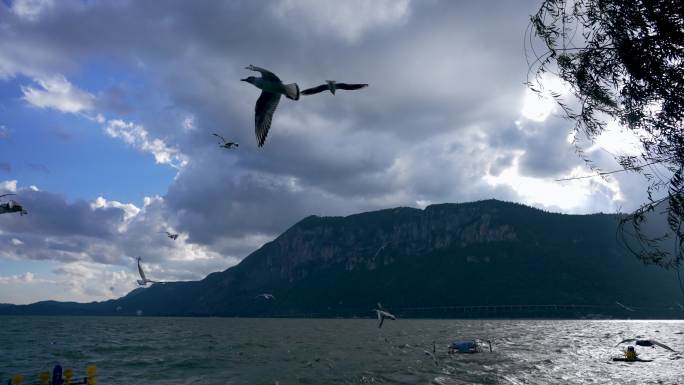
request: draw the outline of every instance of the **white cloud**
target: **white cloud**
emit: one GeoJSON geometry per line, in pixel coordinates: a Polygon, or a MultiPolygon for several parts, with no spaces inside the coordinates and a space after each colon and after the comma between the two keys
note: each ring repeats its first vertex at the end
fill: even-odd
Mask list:
{"type": "Polygon", "coordinates": [[[102,197],[98,197],[97,199],[90,204],[91,209],[93,210],[111,208],[116,208],[122,210],[124,214],[123,217],[123,222],[119,225],[117,229],[120,233],[126,231],[128,223],[136,216],[139,214],[141,210],[133,204],[129,203],[125,204],[118,201],[109,201],[102,197]]]}
{"type": "Polygon", "coordinates": [[[594,140],[594,144],[585,151],[589,153],[602,149],[610,153],[615,156],[639,156],[643,151],[643,147],[640,139],[634,131],[621,126],[618,122],[613,120],[608,123],[604,131],[594,140]]]}
{"type": "Polygon", "coordinates": [[[135,279],[137,278],[134,272],[120,269],[113,269],[104,265],[88,262],[76,262],[64,264],[53,270],[54,274],[58,277],[56,281],[59,285],[67,289],[71,296],[76,296],[82,299],[91,299],[116,298],[125,294],[135,288],[135,279]]]}
{"type": "Polygon", "coordinates": [[[23,99],[32,105],[41,108],[52,108],[62,112],[72,113],[76,113],[93,109],[95,98],[93,95],[74,86],[62,75],[53,75],[55,76],[35,78],[36,83],[40,86],[40,89],[29,86],[22,86],[23,99]]]}
{"type": "Polygon", "coordinates": [[[17,190],[17,180],[10,180],[6,181],[0,182],[0,192],[7,193],[7,192],[11,193],[15,193],[17,190]]]}
{"type": "MultiPolygon", "coordinates": [[[[520,151],[514,160],[512,166],[504,170],[498,175],[486,175],[482,178],[492,186],[504,185],[513,189],[518,195],[523,203],[535,206],[542,206],[552,208],[559,208],[568,212],[581,212],[592,211],[595,201],[602,201],[606,199],[610,202],[620,202],[623,198],[619,184],[615,180],[609,181],[599,178],[580,179],[562,182],[525,176],[520,174],[518,164],[520,157],[524,156],[524,151],[520,151]],[[598,199],[600,197],[605,199],[598,199]]],[[[576,176],[583,171],[581,167],[577,167],[572,170],[570,177],[576,176]]]]}
{"type": "Polygon", "coordinates": [[[410,15],[410,0],[375,0],[369,1],[365,0],[329,1],[307,0],[282,0],[275,8],[275,14],[284,24],[293,28],[299,29],[306,25],[312,26],[314,30],[335,35],[351,42],[358,40],[368,29],[397,25],[405,23],[410,15]]]}
{"type": "Polygon", "coordinates": [[[188,163],[187,156],[183,155],[178,149],[170,147],[162,140],[157,138],[150,138],[148,131],[141,125],[135,124],[131,122],[126,122],[122,120],[115,119],[113,120],[108,120],[104,131],[111,137],[121,139],[128,144],[143,151],[148,152],[154,155],[156,163],[163,164],[168,164],[176,168],[182,168],[188,163]]]}
{"type": "Polygon", "coordinates": [[[50,8],[54,7],[54,0],[13,0],[11,4],[11,11],[18,16],[22,18],[27,20],[34,21],[38,19],[43,12],[50,8]]]}
{"type": "Polygon", "coordinates": [[[10,284],[29,283],[33,282],[35,277],[33,273],[27,271],[26,273],[18,275],[4,276],[0,276],[0,284],[10,284]]]}
{"type": "Polygon", "coordinates": [[[569,85],[556,76],[544,75],[535,86],[539,92],[535,92],[526,87],[523,99],[523,105],[521,111],[521,115],[526,118],[538,122],[544,121],[553,113],[558,111],[559,107],[557,101],[553,96],[563,97],[569,94],[570,90],[569,85]]]}
{"type": "Polygon", "coordinates": [[[23,245],[25,243],[20,240],[16,238],[12,238],[10,242],[11,242],[12,245],[17,246],[23,245]]]}
{"type": "Polygon", "coordinates": [[[189,115],[184,118],[182,122],[182,126],[184,131],[188,132],[196,129],[195,118],[193,115],[189,115]]]}
{"type": "Polygon", "coordinates": [[[557,109],[557,104],[553,99],[534,92],[528,89],[525,92],[523,100],[523,106],[521,112],[522,116],[528,119],[539,122],[545,121],[549,116],[552,113],[557,109]]]}

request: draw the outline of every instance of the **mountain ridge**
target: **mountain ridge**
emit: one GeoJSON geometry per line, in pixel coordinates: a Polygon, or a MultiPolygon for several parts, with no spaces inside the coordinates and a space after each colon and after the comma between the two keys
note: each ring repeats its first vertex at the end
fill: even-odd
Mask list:
{"type": "Polygon", "coordinates": [[[674,280],[666,278],[668,272],[640,264],[618,244],[615,235],[619,214],[592,214],[580,215],[551,213],[525,205],[489,199],[475,202],[434,204],[424,208],[398,207],[335,217],[307,216],[230,268],[210,274],[200,281],[174,282],[135,290],[118,299],[85,304],[39,302],[35,304],[0,308],[0,314],[55,314],[146,315],[239,316],[368,316],[377,301],[405,316],[427,317],[516,316],[571,317],[682,317],[683,312],[675,310],[681,295],[674,280]],[[481,310],[491,305],[519,307],[512,310],[481,310]],[[275,294],[276,300],[258,300],[257,295],[265,292],[275,294]],[[619,301],[639,310],[633,313],[614,304],[619,301]],[[520,304],[543,310],[529,313],[520,304]],[[478,307],[481,311],[464,311],[468,307],[478,307]]]}

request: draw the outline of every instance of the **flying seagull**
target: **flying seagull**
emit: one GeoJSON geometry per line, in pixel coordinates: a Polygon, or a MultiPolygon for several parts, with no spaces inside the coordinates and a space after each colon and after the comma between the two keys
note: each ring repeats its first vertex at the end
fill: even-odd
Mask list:
{"type": "Polygon", "coordinates": [[[435,366],[439,366],[439,362],[438,358],[436,354],[436,346],[434,341],[433,340],[432,348],[432,352],[426,351],[428,350],[423,350],[424,353],[432,358],[435,365],[435,366]]]}
{"type": "Polygon", "coordinates": [[[221,142],[219,142],[219,146],[223,148],[230,149],[234,147],[239,147],[239,144],[236,142],[229,142],[224,138],[222,136],[215,133],[213,133],[213,135],[221,139],[221,142]]]}
{"type": "Polygon", "coordinates": [[[379,321],[378,328],[381,328],[384,322],[385,318],[388,318],[392,320],[396,320],[396,317],[392,314],[388,312],[384,309],[380,303],[377,303],[378,308],[376,309],[375,310],[377,314],[378,320],[379,321]]]}
{"type": "Polygon", "coordinates": [[[632,312],[636,311],[635,310],[617,301],[615,301],[615,305],[616,304],[622,308],[628,311],[632,312]]]}
{"type": "Polygon", "coordinates": [[[630,339],[626,339],[615,345],[616,347],[623,343],[626,343],[633,342],[638,346],[649,346],[655,348],[655,346],[659,346],[671,351],[675,352],[675,350],[674,350],[666,345],[665,345],[654,340],[650,340],[630,339]]]}
{"type": "Polygon", "coordinates": [[[158,281],[154,281],[147,279],[141,265],[141,257],[137,257],[137,263],[139,274],[141,278],[141,280],[137,280],[138,285],[142,286],[146,286],[148,282],[149,283],[163,283],[158,281]]]}
{"type": "Polygon", "coordinates": [[[267,293],[263,293],[258,295],[254,298],[263,298],[267,300],[275,300],[275,299],[274,295],[267,293]]]}
{"type": "MultiPolygon", "coordinates": [[[[22,216],[28,214],[27,210],[24,209],[22,205],[13,200],[8,201],[0,204],[0,214],[9,213],[13,213],[18,212],[22,216]]],[[[7,194],[0,195],[0,198],[7,196],[12,196],[17,194],[9,193],[7,194]]]]}
{"type": "Polygon", "coordinates": [[[326,84],[321,85],[303,90],[300,94],[306,95],[310,95],[319,93],[328,90],[334,95],[337,89],[346,90],[355,90],[367,87],[369,84],[358,84],[338,83],[333,80],[326,80],[326,84]]]}
{"type": "Polygon", "coordinates": [[[165,231],[161,233],[165,233],[167,237],[173,240],[176,240],[180,234],[176,233],[175,234],[168,231],[165,231]]]}
{"type": "Polygon", "coordinates": [[[262,73],[260,77],[251,76],[241,80],[252,84],[263,91],[255,104],[255,131],[258,147],[263,147],[270,128],[274,113],[280,100],[281,95],[285,95],[288,99],[298,100],[300,96],[299,86],[295,83],[289,84],[285,84],[273,73],[265,69],[250,65],[245,69],[262,73]]]}

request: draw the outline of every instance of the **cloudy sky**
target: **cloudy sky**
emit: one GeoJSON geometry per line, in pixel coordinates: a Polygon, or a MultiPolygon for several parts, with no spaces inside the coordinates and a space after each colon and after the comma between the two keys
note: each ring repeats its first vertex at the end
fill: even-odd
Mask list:
{"type": "MultiPolygon", "coordinates": [[[[229,267],[306,215],[341,215],[396,206],[424,207],[430,203],[459,202],[496,198],[568,213],[611,212],[630,209],[643,199],[643,181],[631,175],[556,183],[554,179],[590,173],[570,143],[571,122],[561,119],[552,102],[538,98],[526,89],[525,29],[540,1],[352,0],[190,1],[4,0],[0,3],[0,193],[15,193],[30,215],[0,215],[0,302],[27,303],[45,299],[88,301],[119,297],[135,287],[135,256],[142,256],[152,277],[164,280],[190,280],[229,267]],[[249,64],[266,68],[306,89],[328,79],[371,84],[367,89],[281,100],[265,147],[256,147],[252,110],[260,91],[239,79],[253,74],[243,68],[249,64]],[[239,142],[239,150],[220,150],[212,131],[239,142]],[[160,233],[167,230],[181,233],[175,242],[160,233]]],[[[586,150],[605,169],[616,168],[611,154],[634,151],[616,128],[586,150]]],[[[550,78],[544,84],[563,92],[564,86],[550,78]]]]}

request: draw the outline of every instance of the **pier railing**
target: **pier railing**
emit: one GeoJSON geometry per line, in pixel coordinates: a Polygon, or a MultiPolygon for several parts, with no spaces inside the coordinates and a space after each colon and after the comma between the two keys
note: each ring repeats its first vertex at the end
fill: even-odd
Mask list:
{"type": "Polygon", "coordinates": [[[22,374],[17,374],[7,381],[7,385],[97,385],[97,371],[96,366],[92,365],[86,368],[86,377],[75,378],[72,368],[67,368],[62,371],[62,367],[58,364],[53,368],[52,377],[48,371],[40,372],[37,376],[37,380],[32,380],[22,374]]]}

